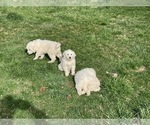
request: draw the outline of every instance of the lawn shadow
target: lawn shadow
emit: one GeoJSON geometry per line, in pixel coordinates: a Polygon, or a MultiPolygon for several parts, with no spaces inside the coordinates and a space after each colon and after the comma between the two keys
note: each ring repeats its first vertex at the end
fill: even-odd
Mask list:
{"type": "MultiPolygon", "coordinates": [[[[49,59],[47,60],[51,61],[51,59],[48,54],[43,55],[46,56],[43,58],[49,59]]],[[[55,63],[56,61],[57,65],[61,62],[60,61],[58,57],[56,57],[55,63]]]]}
{"type": "Polygon", "coordinates": [[[75,81],[75,76],[76,75],[72,76],[71,80],[72,80],[74,88],[75,88],[76,84],[75,81]]]}
{"type": "MultiPolygon", "coordinates": [[[[29,113],[31,113],[34,117],[34,119],[48,119],[48,116],[42,111],[33,106],[32,104],[27,101],[20,99],[15,99],[10,95],[5,96],[1,101],[0,99],[0,119],[13,119],[14,117],[14,115],[17,109],[19,109],[25,111],[29,111],[29,113]]],[[[41,120],[41,122],[46,122],[45,120],[41,120]]],[[[9,123],[9,124],[13,124],[11,123],[10,122],[13,122],[11,121],[10,121],[9,123]]],[[[37,120],[33,121],[36,122],[36,121],[37,120]]]]}

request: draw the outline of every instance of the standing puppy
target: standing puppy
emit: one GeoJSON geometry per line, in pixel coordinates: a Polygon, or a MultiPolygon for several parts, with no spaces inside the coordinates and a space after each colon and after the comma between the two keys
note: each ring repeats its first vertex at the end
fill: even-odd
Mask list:
{"type": "Polygon", "coordinates": [[[76,62],[75,58],[76,56],[75,52],[69,49],[67,51],[66,49],[63,53],[63,55],[61,59],[61,62],[58,66],[59,70],[64,71],[65,72],[65,76],[69,76],[70,71],[72,75],[75,75],[76,62]]]}
{"type": "Polygon", "coordinates": [[[57,42],[48,40],[35,39],[37,40],[34,40],[28,43],[26,47],[28,55],[29,54],[35,53],[35,58],[32,60],[37,60],[39,57],[39,59],[43,59],[45,54],[49,54],[48,55],[51,59],[52,60],[47,63],[53,63],[56,59],[57,56],[59,59],[62,57],[61,50],[61,44],[57,42]]]}

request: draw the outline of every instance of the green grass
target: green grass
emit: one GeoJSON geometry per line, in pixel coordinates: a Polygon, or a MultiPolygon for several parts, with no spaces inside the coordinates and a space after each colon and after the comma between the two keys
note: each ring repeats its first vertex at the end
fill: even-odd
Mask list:
{"type": "Polygon", "coordinates": [[[150,118],[150,58],[150,7],[100,7],[96,8],[86,7],[1,7],[0,10],[0,77],[0,117],[3,118],[134,118],[132,117],[150,118]],[[48,58],[41,60],[33,61],[34,55],[27,55],[25,48],[28,42],[37,38],[46,39],[57,41],[62,44],[62,51],[70,48],[76,52],[77,67],[76,71],[86,67],[91,67],[95,69],[97,73],[97,77],[101,80],[101,91],[96,93],[91,93],[91,96],[78,96],[74,86],[73,76],[66,77],[57,68],[58,60],[52,64],[47,64],[48,58]],[[114,78],[107,74],[106,71],[118,73],[118,77],[114,78]],[[145,70],[140,72],[136,71],[144,65],[145,70]],[[41,87],[46,87],[45,91],[41,91],[41,87]]]}

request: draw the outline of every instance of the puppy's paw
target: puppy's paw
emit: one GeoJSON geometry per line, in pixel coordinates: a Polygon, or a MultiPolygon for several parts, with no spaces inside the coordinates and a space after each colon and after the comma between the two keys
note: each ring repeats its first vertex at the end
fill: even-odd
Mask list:
{"type": "Polygon", "coordinates": [[[69,73],[65,73],[65,76],[68,77],[69,75],[69,73]]]}
{"type": "Polygon", "coordinates": [[[89,95],[90,97],[90,91],[89,91],[86,93],[88,97],[89,95]]]}
{"type": "Polygon", "coordinates": [[[75,72],[73,72],[70,74],[74,76],[75,74],[75,72]]]}
{"type": "Polygon", "coordinates": [[[100,87],[98,87],[98,88],[93,91],[97,92],[100,91],[100,87]]]}
{"type": "Polygon", "coordinates": [[[60,71],[63,71],[63,69],[59,63],[58,68],[60,71]]]}
{"type": "Polygon", "coordinates": [[[53,63],[55,61],[48,61],[48,63],[53,63]]]}
{"type": "Polygon", "coordinates": [[[37,60],[37,58],[32,59],[35,60],[37,60]]]}

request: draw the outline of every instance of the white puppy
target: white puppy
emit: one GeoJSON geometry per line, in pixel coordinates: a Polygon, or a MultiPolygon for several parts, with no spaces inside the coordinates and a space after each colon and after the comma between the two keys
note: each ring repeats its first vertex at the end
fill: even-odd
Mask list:
{"type": "Polygon", "coordinates": [[[39,59],[43,59],[45,54],[49,54],[48,55],[50,58],[52,60],[47,63],[53,63],[56,59],[57,56],[59,59],[62,57],[61,48],[61,44],[57,42],[46,40],[37,39],[35,40],[34,40],[28,43],[26,47],[28,55],[29,54],[36,53],[35,56],[36,57],[32,60],[37,60],[39,57],[39,59]]]}
{"type": "Polygon", "coordinates": [[[100,90],[100,82],[96,75],[96,73],[94,69],[92,68],[86,68],[84,69],[83,69],[79,71],[76,73],[74,78],[75,82],[75,87],[79,96],[84,94],[88,94],[86,95],[89,96],[91,91],[95,91],[96,92],[100,90]]]}
{"type": "Polygon", "coordinates": [[[75,75],[76,62],[75,58],[76,56],[75,52],[69,49],[67,51],[66,49],[63,53],[63,55],[61,61],[61,62],[58,66],[59,70],[60,70],[65,72],[65,76],[69,76],[70,71],[72,75],[75,75]]]}

